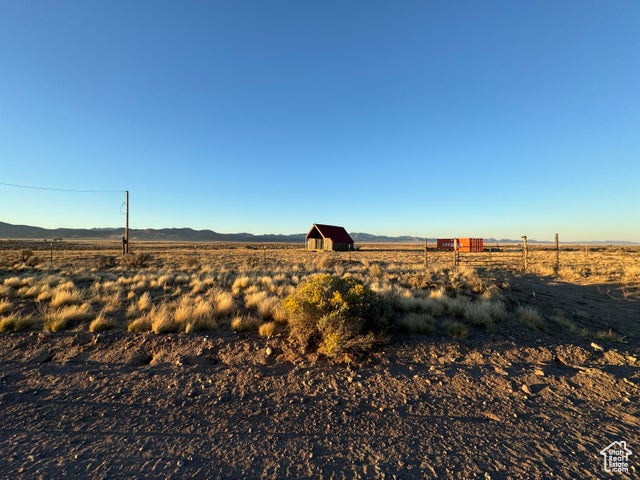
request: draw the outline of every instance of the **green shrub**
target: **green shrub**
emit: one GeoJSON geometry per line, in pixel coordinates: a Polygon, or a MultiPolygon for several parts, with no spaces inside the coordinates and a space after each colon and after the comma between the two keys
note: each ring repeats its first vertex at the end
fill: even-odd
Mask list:
{"type": "Polygon", "coordinates": [[[361,282],[351,277],[343,278],[326,274],[320,274],[313,276],[298,286],[292,295],[286,299],[284,305],[289,314],[290,336],[306,351],[315,351],[331,356],[343,353],[369,350],[376,342],[376,336],[387,326],[388,307],[381,297],[361,282]]]}
{"type": "Polygon", "coordinates": [[[434,319],[431,315],[423,313],[409,313],[398,319],[398,325],[409,333],[414,333],[428,335],[432,335],[435,331],[434,319]]]}
{"type": "Polygon", "coordinates": [[[117,266],[117,260],[115,256],[109,255],[99,255],[96,259],[96,267],[101,270],[113,268],[117,266]]]}
{"type": "Polygon", "coordinates": [[[123,262],[126,267],[131,268],[146,268],[151,261],[153,257],[148,253],[138,253],[134,254],[128,254],[123,258],[123,262]]]}

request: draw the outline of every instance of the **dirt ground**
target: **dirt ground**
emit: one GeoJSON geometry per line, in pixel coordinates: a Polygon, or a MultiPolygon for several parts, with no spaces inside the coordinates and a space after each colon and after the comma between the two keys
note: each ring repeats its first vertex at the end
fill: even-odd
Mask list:
{"type": "Polygon", "coordinates": [[[502,479],[513,478],[640,478],[640,352],[637,332],[640,319],[640,301],[606,285],[581,286],[525,275],[510,279],[511,299],[536,304],[545,315],[557,306],[586,314],[574,317],[575,324],[596,330],[612,326],[630,334],[621,342],[593,340],[558,332],[536,332],[509,321],[494,334],[474,329],[466,339],[398,335],[370,356],[347,366],[298,355],[284,337],[262,338],[253,333],[240,334],[222,330],[205,334],[135,334],[124,332],[0,333],[0,479],[90,478],[95,479],[245,479],[458,478],[502,479]],[[614,441],[625,440],[631,451],[628,473],[605,474],[600,451],[614,441]]]}

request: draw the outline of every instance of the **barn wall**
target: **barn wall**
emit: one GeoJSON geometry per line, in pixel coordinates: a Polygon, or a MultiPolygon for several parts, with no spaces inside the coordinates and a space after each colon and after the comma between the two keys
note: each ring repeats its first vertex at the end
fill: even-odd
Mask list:
{"type": "Polygon", "coordinates": [[[322,238],[308,238],[306,242],[306,249],[310,251],[317,250],[322,250],[323,248],[323,243],[325,243],[322,238]]]}

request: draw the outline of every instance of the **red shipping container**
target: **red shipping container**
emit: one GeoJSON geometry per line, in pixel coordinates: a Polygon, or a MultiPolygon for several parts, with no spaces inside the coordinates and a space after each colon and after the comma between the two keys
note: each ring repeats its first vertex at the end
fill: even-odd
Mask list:
{"type": "Polygon", "coordinates": [[[437,239],[437,249],[442,250],[453,250],[453,245],[454,239],[448,238],[450,239],[437,239]]]}
{"type": "Polygon", "coordinates": [[[483,238],[459,238],[457,239],[437,239],[437,248],[441,250],[453,251],[455,247],[458,251],[465,252],[482,252],[484,249],[483,238]]]}

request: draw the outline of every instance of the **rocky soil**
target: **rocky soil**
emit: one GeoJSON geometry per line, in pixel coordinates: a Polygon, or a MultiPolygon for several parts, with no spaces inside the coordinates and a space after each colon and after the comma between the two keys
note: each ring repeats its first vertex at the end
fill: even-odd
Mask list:
{"type": "Polygon", "coordinates": [[[640,478],[640,368],[638,347],[627,344],[592,343],[588,340],[555,340],[547,334],[507,335],[474,334],[463,340],[416,336],[395,338],[391,343],[357,364],[345,365],[295,356],[285,339],[219,332],[199,335],[136,335],[124,332],[100,333],[48,333],[0,334],[0,479],[90,479],[287,479],[310,478],[328,479],[545,478],[640,478]],[[600,450],[616,440],[625,440],[632,451],[629,474],[605,474],[600,450]]]}

